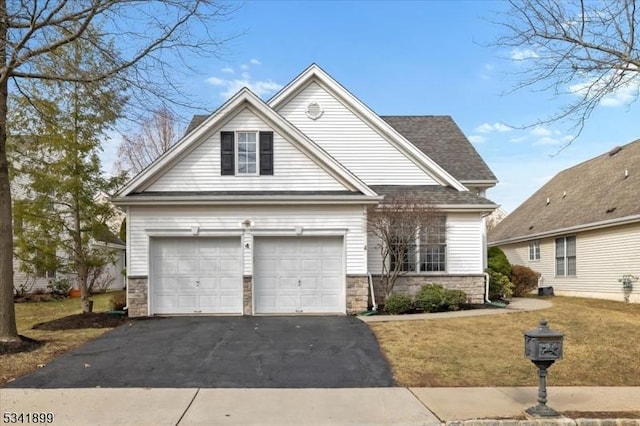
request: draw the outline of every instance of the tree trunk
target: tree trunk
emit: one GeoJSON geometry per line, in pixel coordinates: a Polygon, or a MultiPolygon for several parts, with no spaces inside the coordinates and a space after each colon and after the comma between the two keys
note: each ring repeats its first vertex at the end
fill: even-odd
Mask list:
{"type": "Polygon", "coordinates": [[[12,217],[11,196],[7,152],[7,120],[8,80],[8,70],[6,64],[6,46],[7,38],[6,15],[6,1],[2,0],[0,4],[0,55],[2,59],[3,71],[0,75],[0,341],[13,341],[19,339],[16,326],[13,294],[14,290],[13,283],[13,240],[12,217]]]}

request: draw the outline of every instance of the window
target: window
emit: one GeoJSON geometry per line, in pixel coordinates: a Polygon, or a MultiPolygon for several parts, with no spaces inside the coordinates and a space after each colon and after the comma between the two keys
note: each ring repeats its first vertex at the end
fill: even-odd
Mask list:
{"type": "Polygon", "coordinates": [[[391,263],[390,267],[393,271],[398,260],[397,257],[401,257],[402,262],[400,270],[404,272],[444,272],[446,269],[446,218],[443,216],[437,216],[427,224],[421,225],[416,231],[414,238],[410,241],[403,242],[399,241],[394,243],[395,249],[392,249],[390,259],[391,263]]]}
{"type": "Polygon", "coordinates": [[[540,260],[540,242],[538,241],[533,241],[529,243],[529,260],[540,260]]]}
{"type": "Polygon", "coordinates": [[[569,237],[560,237],[555,240],[556,276],[576,276],[576,236],[571,236],[569,237]]]}
{"type": "Polygon", "coordinates": [[[273,132],[222,131],[220,134],[220,161],[221,175],[226,176],[243,175],[247,176],[266,175],[274,175],[273,161],[274,153],[273,132]]]}
{"type": "Polygon", "coordinates": [[[237,175],[253,175],[257,174],[258,167],[257,150],[257,132],[237,132],[237,175]]]}

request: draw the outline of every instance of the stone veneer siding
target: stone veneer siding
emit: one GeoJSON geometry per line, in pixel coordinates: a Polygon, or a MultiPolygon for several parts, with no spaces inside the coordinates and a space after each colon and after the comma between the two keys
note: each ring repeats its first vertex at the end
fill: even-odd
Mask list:
{"type": "Polygon", "coordinates": [[[253,315],[252,292],[252,276],[243,276],[243,315],[253,315]]]}
{"type": "Polygon", "coordinates": [[[128,308],[128,317],[139,317],[148,316],[148,276],[130,276],[128,279],[127,292],[128,298],[127,302],[128,308]]]}
{"type": "MultiPolygon", "coordinates": [[[[467,301],[470,303],[476,303],[480,304],[484,302],[485,284],[485,280],[484,275],[422,275],[415,274],[399,276],[396,281],[393,292],[413,296],[418,292],[423,285],[432,283],[439,284],[448,289],[456,289],[464,291],[467,295],[467,301]]],[[[383,303],[383,293],[380,287],[380,276],[373,276],[374,282],[374,287],[376,294],[376,299],[378,303],[383,303]]]]}
{"type": "Polygon", "coordinates": [[[346,306],[347,314],[354,314],[368,310],[369,290],[368,278],[366,275],[360,276],[348,275],[346,278],[346,306]]]}

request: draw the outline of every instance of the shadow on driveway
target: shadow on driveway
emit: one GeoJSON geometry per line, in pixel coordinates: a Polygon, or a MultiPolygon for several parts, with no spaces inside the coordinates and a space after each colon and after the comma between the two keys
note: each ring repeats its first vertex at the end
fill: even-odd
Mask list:
{"type": "Polygon", "coordinates": [[[145,321],[132,321],[58,358],[43,368],[29,375],[17,379],[7,386],[23,388],[151,387],[190,388],[327,388],[382,387],[394,385],[390,369],[381,352],[374,336],[366,324],[351,316],[288,316],[284,317],[174,317],[145,321]]]}

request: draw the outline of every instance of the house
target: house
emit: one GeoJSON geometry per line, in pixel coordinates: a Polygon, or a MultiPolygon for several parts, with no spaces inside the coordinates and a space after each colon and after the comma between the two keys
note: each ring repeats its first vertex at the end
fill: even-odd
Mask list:
{"type": "MultiPolygon", "coordinates": [[[[343,314],[367,310],[369,294],[369,273],[380,273],[380,256],[367,231],[367,207],[380,203],[386,194],[409,190],[422,190],[443,213],[446,227],[434,268],[414,268],[403,276],[404,282],[396,287],[410,292],[417,282],[437,282],[465,290],[471,300],[481,302],[484,294],[485,216],[497,206],[484,197],[485,191],[496,184],[496,178],[450,117],[380,117],[314,63],[265,103],[248,89],[242,89],[210,116],[196,116],[180,141],[122,188],[113,201],[127,212],[127,241],[128,305],[130,316],[203,313],[242,314],[300,313],[343,314]]],[[[414,262],[426,262],[424,255],[414,262]]]]}
{"type": "Polygon", "coordinates": [[[631,292],[628,285],[626,294],[620,281],[624,275],[640,276],[640,204],[638,200],[640,184],[640,140],[610,151],[559,173],[496,226],[489,234],[489,245],[501,247],[511,263],[528,266],[542,275],[542,285],[553,287],[555,294],[618,300],[628,299],[634,302],[640,302],[640,296],[637,290],[631,292]]]}

